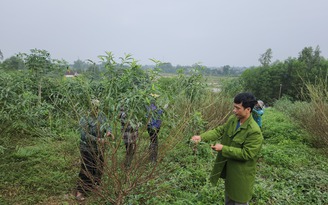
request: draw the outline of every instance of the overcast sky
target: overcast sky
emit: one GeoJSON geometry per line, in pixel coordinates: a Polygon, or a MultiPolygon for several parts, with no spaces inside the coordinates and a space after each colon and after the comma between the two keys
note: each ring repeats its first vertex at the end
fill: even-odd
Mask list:
{"type": "Polygon", "coordinates": [[[273,54],[273,60],[284,60],[290,57],[297,57],[302,48],[310,46],[314,48],[319,44],[323,57],[328,58],[328,0],[183,0],[38,0],[0,0],[0,49],[6,59],[20,52],[27,53],[34,48],[47,50],[53,59],[63,59],[71,63],[78,59],[83,60],[89,59],[99,62],[98,55],[104,55],[106,50],[112,52],[117,60],[125,54],[131,54],[141,64],[154,64],[148,59],[152,58],[165,62],[170,62],[174,65],[190,65],[197,63],[207,66],[258,66],[260,55],[271,47],[273,54]]]}

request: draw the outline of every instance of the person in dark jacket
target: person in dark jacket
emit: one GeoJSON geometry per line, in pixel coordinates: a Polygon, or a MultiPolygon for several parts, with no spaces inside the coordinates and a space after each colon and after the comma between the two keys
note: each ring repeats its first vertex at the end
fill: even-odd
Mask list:
{"type": "Polygon", "coordinates": [[[147,117],[151,119],[150,120],[147,126],[147,130],[150,137],[150,144],[149,148],[150,160],[152,163],[156,163],[157,162],[158,148],[158,134],[160,130],[162,121],[161,120],[161,115],[163,114],[163,110],[158,108],[156,105],[155,100],[155,99],[160,96],[156,94],[152,94],[150,95],[154,98],[151,102],[150,106],[147,107],[148,114],[149,116],[147,117]]]}
{"type": "Polygon", "coordinates": [[[136,143],[138,136],[138,125],[131,123],[131,121],[128,117],[123,107],[121,107],[120,114],[121,127],[121,131],[123,135],[123,139],[125,144],[126,150],[126,155],[125,159],[124,164],[126,168],[130,167],[132,161],[135,153],[136,151],[136,143]]]}
{"type": "Polygon", "coordinates": [[[111,135],[110,128],[107,124],[107,120],[105,114],[99,110],[99,106],[100,102],[95,99],[91,101],[91,110],[84,116],[80,120],[80,131],[81,135],[80,144],[81,162],[81,166],[79,174],[79,180],[77,188],[76,199],[79,200],[84,200],[86,195],[98,185],[99,185],[103,173],[104,157],[104,145],[106,140],[105,137],[111,135]]]}

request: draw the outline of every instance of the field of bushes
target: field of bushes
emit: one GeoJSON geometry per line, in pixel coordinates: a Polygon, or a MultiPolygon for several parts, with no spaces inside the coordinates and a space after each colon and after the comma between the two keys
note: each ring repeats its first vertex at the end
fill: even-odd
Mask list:
{"type": "MultiPolygon", "coordinates": [[[[115,139],[107,142],[105,171],[101,187],[87,198],[84,204],[156,204],[160,205],[171,204],[224,204],[224,188],[222,179],[216,187],[211,186],[208,180],[215,154],[207,143],[194,144],[190,141],[190,137],[222,124],[232,112],[233,90],[241,92],[240,87],[230,88],[234,84],[229,84],[229,92],[225,92],[224,85],[221,92],[215,93],[208,89],[206,78],[197,69],[187,75],[182,72],[169,78],[163,77],[157,70],[145,71],[132,59],[128,56],[119,63],[113,61],[110,54],[102,58],[106,70],[99,72],[87,72],[69,79],[62,76],[66,68],[53,62],[46,72],[40,71],[37,65],[45,63],[30,64],[36,60],[27,54],[27,61],[31,67],[25,70],[11,71],[0,69],[0,88],[1,119],[0,150],[1,159],[0,168],[0,204],[78,204],[74,197],[80,164],[78,123],[82,114],[90,108],[90,100],[96,98],[100,100],[102,111],[106,113],[115,139]],[[145,107],[149,102],[151,93],[159,94],[158,105],[166,108],[163,117],[163,123],[159,138],[159,159],[157,164],[150,164],[147,159],[149,140],[146,130],[145,107]],[[139,123],[140,129],[137,152],[130,169],[125,169],[123,164],[125,151],[118,115],[121,105],[129,106],[129,115],[132,122],[139,123]]],[[[273,106],[265,108],[263,119],[263,134],[265,139],[258,165],[254,194],[251,204],[315,204],[328,205],[327,111],[327,95],[325,83],[320,86],[308,86],[309,94],[306,101],[294,101],[284,97],[274,102],[273,106]]]]}

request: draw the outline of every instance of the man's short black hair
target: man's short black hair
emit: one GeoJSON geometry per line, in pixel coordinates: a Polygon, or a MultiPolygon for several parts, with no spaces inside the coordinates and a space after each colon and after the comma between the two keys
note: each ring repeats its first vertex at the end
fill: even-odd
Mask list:
{"type": "Polygon", "coordinates": [[[247,92],[243,93],[240,93],[236,95],[234,99],[234,103],[239,104],[241,103],[242,105],[245,109],[249,107],[250,107],[252,111],[254,107],[257,103],[257,101],[255,97],[252,93],[248,93],[247,92]]]}

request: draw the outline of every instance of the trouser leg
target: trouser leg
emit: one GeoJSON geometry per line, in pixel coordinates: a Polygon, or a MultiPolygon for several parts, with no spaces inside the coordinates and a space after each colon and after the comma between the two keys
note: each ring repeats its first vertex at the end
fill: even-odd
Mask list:
{"type": "Polygon", "coordinates": [[[131,164],[133,157],[135,153],[136,148],[136,144],[134,143],[125,143],[126,150],[126,154],[125,161],[124,163],[125,167],[129,167],[131,164]]]}
{"type": "Polygon", "coordinates": [[[248,201],[247,203],[240,203],[236,202],[229,198],[226,192],[225,193],[225,205],[248,205],[248,201]]]}
{"type": "Polygon", "coordinates": [[[77,188],[78,191],[85,194],[91,190],[92,190],[94,181],[94,174],[95,170],[96,162],[94,155],[90,150],[86,151],[81,151],[81,166],[79,174],[79,180],[77,188]]]}
{"type": "Polygon", "coordinates": [[[100,185],[102,176],[104,171],[104,150],[102,150],[97,153],[97,158],[95,159],[97,159],[95,168],[94,173],[95,171],[94,178],[95,184],[100,185]]]}
{"type": "Polygon", "coordinates": [[[158,135],[159,129],[148,129],[148,131],[150,138],[150,142],[149,151],[150,157],[150,161],[154,163],[157,161],[158,149],[158,135]]]}

